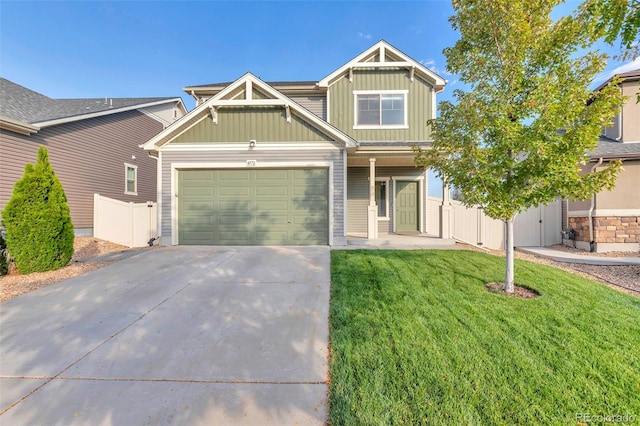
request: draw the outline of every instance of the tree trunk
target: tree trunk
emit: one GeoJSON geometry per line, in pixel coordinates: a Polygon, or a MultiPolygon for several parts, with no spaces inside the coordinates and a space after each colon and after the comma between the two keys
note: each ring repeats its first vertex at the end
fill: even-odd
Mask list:
{"type": "Polygon", "coordinates": [[[513,227],[513,223],[514,221],[512,217],[511,219],[505,221],[506,229],[506,236],[505,240],[506,246],[506,267],[505,284],[504,288],[506,293],[514,293],[514,250],[513,227]]]}

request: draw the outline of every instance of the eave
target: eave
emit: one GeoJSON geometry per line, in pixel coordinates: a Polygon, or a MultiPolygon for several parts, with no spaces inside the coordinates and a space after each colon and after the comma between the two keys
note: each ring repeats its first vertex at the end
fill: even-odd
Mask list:
{"type": "Polygon", "coordinates": [[[27,123],[22,122],[6,117],[0,116],[0,129],[7,130],[16,133],[28,136],[37,132],[40,130],[40,127],[27,123]]]}

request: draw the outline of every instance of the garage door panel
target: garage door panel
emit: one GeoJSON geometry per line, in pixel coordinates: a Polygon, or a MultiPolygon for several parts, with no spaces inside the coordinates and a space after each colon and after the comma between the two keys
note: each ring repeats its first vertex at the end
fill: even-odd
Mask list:
{"type": "Polygon", "coordinates": [[[213,215],[213,217],[217,217],[217,223],[222,226],[236,225],[240,225],[250,223],[253,219],[253,215],[249,213],[235,212],[221,212],[216,215],[213,215]]]}
{"type": "Polygon", "coordinates": [[[273,180],[277,182],[281,182],[288,179],[288,170],[280,169],[259,169],[255,171],[257,179],[262,181],[267,180],[273,180]]]}
{"type": "Polygon", "coordinates": [[[229,169],[227,170],[219,170],[215,172],[216,178],[219,182],[240,181],[251,181],[251,170],[239,170],[229,169]]]}
{"type": "Polygon", "coordinates": [[[262,169],[240,170],[228,170],[196,171],[179,171],[178,226],[179,244],[275,245],[312,244],[328,244],[328,169],[262,169]]]}

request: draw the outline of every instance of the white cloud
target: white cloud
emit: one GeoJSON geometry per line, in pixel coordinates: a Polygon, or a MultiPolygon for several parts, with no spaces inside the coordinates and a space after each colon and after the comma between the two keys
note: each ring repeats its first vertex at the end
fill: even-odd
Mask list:
{"type": "Polygon", "coordinates": [[[372,35],[366,32],[359,32],[358,35],[358,37],[366,39],[371,39],[372,35]]]}
{"type": "Polygon", "coordinates": [[[441,76],[444,77],[452,76],[453,74],[449,72],[445,69],[440,69],[440,68],[436,66],[436,63],[434,59],[422,59],[418,62],[423,65],[432,71],[441,76]]]}

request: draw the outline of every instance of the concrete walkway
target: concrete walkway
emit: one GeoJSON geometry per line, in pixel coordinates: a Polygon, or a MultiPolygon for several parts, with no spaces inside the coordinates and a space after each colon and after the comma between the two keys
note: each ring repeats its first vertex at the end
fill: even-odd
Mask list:
{"type": "Polygon", "coordinates": [[[368,240],[365,235],[359,236],[349,236],[347,239],[348,244],[345,246],[335,246],[331,248],[334,250],[374,249],[389,250],[408,250],[431,249],[439,249],[450,250],[463,249],[452,239],[441,239],[436,237],[425,235],[409,235],[385,234],[374,240],[368,240]]]}
{"type": "Polygon", "coordinates": [[[640,265],[640,257],[611,257],[584,255],[576,253],[566,252],[546,247],[520,247],[517,249],[523,252],[545,257],[559,262],[598,265],[619,266],[626,265],[640,265]]]}
{"type": "Polygon", "coordinates": [[[228,425],[320,425],[326,422],[328,317],[330,275],[329,247],[179,247],[146,250],[118,263],[1,303],[0,309],[0,425],[46,424],[51,425],[228,425]]]}

